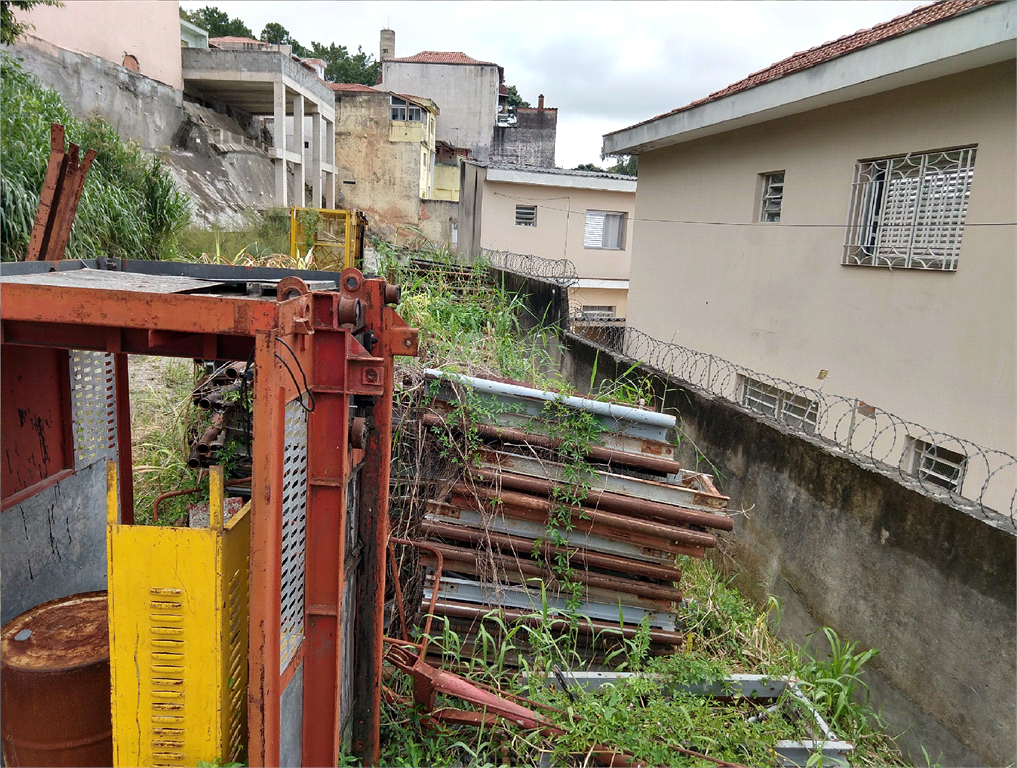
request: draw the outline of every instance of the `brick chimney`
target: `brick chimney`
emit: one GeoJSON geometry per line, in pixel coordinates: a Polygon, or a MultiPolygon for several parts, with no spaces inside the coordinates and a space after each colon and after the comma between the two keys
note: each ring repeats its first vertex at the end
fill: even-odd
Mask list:
{"type": "Polygon", "coordinates": [[[544,95],[540,94],[538,98],[538,109],[544,109],[544,95]]]}
{"type": "Polygon", "coordinates": [[[388,29],[382,29],[380,35],[380,60],[384,61],[395,57],[395,34],[394,30],[388,29]]]}

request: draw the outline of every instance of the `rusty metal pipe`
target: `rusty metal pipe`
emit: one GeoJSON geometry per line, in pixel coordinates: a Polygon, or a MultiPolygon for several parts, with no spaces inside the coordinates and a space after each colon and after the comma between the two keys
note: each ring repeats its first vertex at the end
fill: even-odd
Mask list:
{"type": "Polygon", "coordinates": [[[160,495],[156,497],[153,503],[153,523],[158,523],[158,512],[161,502],[167,499],[174,497],[196,493],[200,491],[201,489],[197,487],[188,489],[169,492],[160,495]]]}
{"type": "MultiPolygon", "coordinates": [[[[663,474],[675,474],[681,471],[682,467],[677,461],[598,446],[591,445],[586,448],[586,457],[594,461],[633,467],[663,474]]],[[[563,444],[561,439],[526,432],[522,430],[479,423],[471,426],[481,438],[487,441],[505,441],[516,442],[549,449],[556,450],[563,444]]],[[[438,414],[428,413],[421,418],[425,426],[442,426],[455,430],[459,429],[438,414]]]]}
{"type": "MultiPolygon", "coordinates": [[[[588,522],[596,523],[606,527],[694,546],[711,548],[716,546],[716,537],[712,534],[686,529],[593,509],[583,506],[571,507],[573,524],[579,530],[588,522]]],[[[453,493],[458,494],[467,499],[472,496],[481,500],[494,501],[497,506],[508,505],[548,515],[552,510],[555,504],[548,499],[535,497],[525,493],[482,487],[472,488],[460,482],[453,487],[453,493]]]]}
{"type": "MultiPolygon", "coordinates": [[[[654,600],[677,602],[682,600],[683,594],[681,590],[671,587],[593,573],[586,570],[576,569],[575,578],[588,586],[618,592],[624,592],[654,600]]],[[[550,567],[516,557],[491,553],[490,557],[494,564],[499,565],[507,570],[516,569],[522,574],[544,578],[559,578],[550,567]]],[[[434,544],[449,561],[477,564],[481,554],[475,550],[443,544],[434,544]]]]}
{"type": "MultiPolygon", "coordinates": [[[[686,555],[702,559],[706,555],[703,547],[679,543],[659,536],[637,533],[621,528],[609,527],[591,520],[573,516],[570,521],[575,531],[616,541],[622,541],[639,547],[675,555],[686,555]]],[[[467,509],[490,515],[497,514],[507,518],[532,522],[546,527],[549,513],[520,507],[510,504],[500,504],[494,510],[491,503],[477,500],[474,496],[467,497],[453,494],[450,506],[456,509],[467,509]]],[[[436,510],[436,514],[442,515],[444,510],[436,510]]]]}
{"type": "Polygon", "coordinates": [[[202,436],[198,441],[195,447],[197,453],[203,456],[209,454],[213,447],[213,442],[215,442],[223,431],[224,416],[222,412],[217,412],[212,418],[210,426],[206,429],[202,436]]]}
{"type": "MultiPolygon", "coordinates": [[[[545,539],[542,544],[542,554],[546,558],[559,553],[567,554],[571,560],[591,567],[643,576],[673,583],[679,582],[682,574],[681,569],[634,560],[620,556],[594,552],[584,549],[577,549],[555,546],[545,539]]],[[[518,553],[528,553],[533,551],[534,540],[491,531],[482,531],[462,526],[443,523],[424,518],[421,522],[422,531],[429,535],[477,544],[487,544],[518,553]]]]}
{"type": "MultiPolygon", "coordinates": [[[[729,516],[699,511],[611,492],[590,489],[584,501],[584,505],[596,509],[623,514],[629,514],[685,525],[696,525],[726,531],[734,530],[734,521],[729,516]]],[[[556,488],[567,488],[563,484],[552,481],[509,472],[495,472],[488,470],[474,469],[469,472],[473,478],[489,483],[496,483],[503,487],[533,495],[538,495],[549,498],[556,488]]]]}
{"type": "Polygon", "coordinates": [[[434,607],[436,604],[440,587],[440,580],[444,563],[444,559],[440,550],[432,544],[395,537],[390,537],[389,542],[390,548],[393,543],[410,546],[432,552],[436,558],[436,566],[433,578],[434,583],[423,634],[423,638],[420,645],[421,658],[425,657],[433,618],[434,607]]]}
{"type": "Polygon", "coordinates": [[[201,457],[198,452],[196,447],[191,450],[187,460],[187,466],[191,469],[198,469],[201,465],[201,457]]]}

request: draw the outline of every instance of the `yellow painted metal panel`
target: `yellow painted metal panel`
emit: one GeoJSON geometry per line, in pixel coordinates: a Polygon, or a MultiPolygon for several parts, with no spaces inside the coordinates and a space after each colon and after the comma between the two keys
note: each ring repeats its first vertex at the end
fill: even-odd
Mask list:
{"type": "MultiPolygon", "coordinates": [[[[222,469],[212,468],[212,528],[178,528],[117,524],[113,513],[107,527],[114,756],[115,766],[193,766],[200,760],[240,757],[246,740],[246,708],[249,522],[249,505],[222,526],[222,469]]],[[[108,504],[115,510],[115,489],[108,504]]]]}
{"type": "Polygon", "coordinates": [[[313,209],[294,207],[290,209],[290,257],[296,259],[299,250],[301,256],[306,256],[306,245],[308,241],[304,231],[306,216],[300,216],[313,210],[317,215],[317,231],[313,240],[314,262],[308,267],[316,270],[337,271],[351,267],[359,267],[357,244],[359,240],[361,224],[358,217],[353,211],[345,209],[313,209]]]}

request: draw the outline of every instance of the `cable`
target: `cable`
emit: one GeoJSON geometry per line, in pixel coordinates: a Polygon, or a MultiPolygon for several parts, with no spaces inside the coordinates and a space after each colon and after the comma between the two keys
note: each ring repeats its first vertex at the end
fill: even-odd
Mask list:
{"type": "MultiPolygon", "coordinates": [[[[761,222],[742,222],[702,221],[667,219],[646,218],[627,215],[628,220],[659,223],[718,226],[756,226],[761,222]]],[[[494,191],[494,195],[521,202],[536,204],[538,208],[569,213],[578,212],[539,204],[547,198],[536,199],[514,196],[494,191]]],[[[783,228],[833,228],[842,229],[849,225],[845,223],[835,224],[802,224],[780,223],[779,226],[783,228]]],[[[962,227],[1010,227],[1017,226],[1017,222],[985,222],[981,223],[964,223],[962,227]]]]}
{"type": "Polygon", "coordinates": [[[305,373],[297,356],[290,346],[281,337],[276,337],[276,341],[282,344],[290,353],[297,365],[302,377],[304,387],[302,391],[290,367],[282,357],[276,352],[274,356],[283,364],[290,376],[298,393],[297,398],[297,402],[304,411],[309,414],[315,410],[316,402],[313,393],[308,385],[305,373]],[[310,401],[310,407],[304,404],[303,393],[306,392],[310,401]]]}

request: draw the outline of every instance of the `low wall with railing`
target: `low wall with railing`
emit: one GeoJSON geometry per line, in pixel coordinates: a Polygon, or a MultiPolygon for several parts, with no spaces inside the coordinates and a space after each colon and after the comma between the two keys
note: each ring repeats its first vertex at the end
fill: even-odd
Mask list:
{"type": "MultiPolygon", "coordinates": [[[[839,416],[822,400],[827,416],[812,416],[802,401],[789,401],[783,419],[762,412],[750,396],[745,406],[737,389],[749,378],[762,401],[773,382],[745,369],[680,355],[676,349],[643,363],[569,331],[567,297],[559,298],[567,272],[557,276],[549,264],[527,275],[512,271],[506,258],[494,274],[524,295],[529,326],[539,317],[557,320],[562,371],[581,392],[622,377],[649,382],[657,396],[657,406],[678,416],[682,437],[680,457],[685,465],[714,473],[720,490],[731,497],[731,509],[741,509],[719,562],[760,605],[772,594],[782,601],[780,635],[803,645],[818,626],[832,626],[843,638],[879,650],[866,679],[872,691],[872,701],[916,762],[924,761],[922,748],[943,765],[1008,765],[1017,751],[1017,668],[1017,533],[1010,517],[906,472],[899,462],[889,463],[871,446],[882,445],[880,432],[906,426],[914,438],[915,427],[886,414],[857,413],[860,405],[848,400],[856,414],[853,429],[847,408],[839,416]],[[851,446],[853,451],[827,436],[827,424],[851,446]]],[[[821,396],[781,381],[782,389],[813,403],[821,396]]],[[[625,329],[625,351],[640,350],[632,329],[625,329]]],[[[826,653],[813,639],[813,653],[826,653]]]]}

